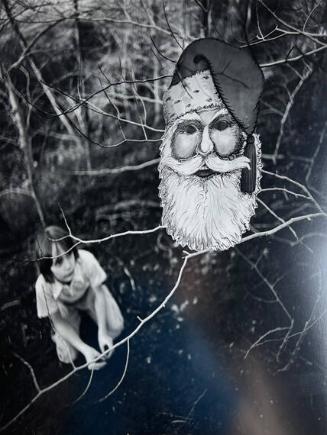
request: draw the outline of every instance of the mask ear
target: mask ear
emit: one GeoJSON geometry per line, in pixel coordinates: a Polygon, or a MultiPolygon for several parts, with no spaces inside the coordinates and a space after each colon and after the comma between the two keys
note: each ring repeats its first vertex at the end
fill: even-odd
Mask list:
{"type": "Polygon", "coordinates": [[[242,169],[241,180],[241,191],[244,193],[251,194],[255,191],[256,185],[257,169],[257,165],[256,150],[253,135],[248,135],[246,145],[244,151],[244,156],[250,159],[250,169],[244,168],[242,169]]]}

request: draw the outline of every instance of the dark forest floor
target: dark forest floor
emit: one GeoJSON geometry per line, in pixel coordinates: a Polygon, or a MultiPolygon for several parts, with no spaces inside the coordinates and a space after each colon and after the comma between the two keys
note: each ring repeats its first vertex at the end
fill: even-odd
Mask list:
{"type": "MultiPolygon", "coordinates": [[[[280,308],[257,298],[269,298],[269,291],[261,285],[254,285],[255,274],[234,251],[192,258],[186,269],[180,286],[170,303],[132,339],[127,373],[120,388],[105,401],[99,402],[120,380],[126,359],[126,345],[117,349],[105,368],[94,374],[90,388],[80,401],[74,403],[89,382],[90,371],[83,370],[41,398],[4,433],[21,435],[146,434],[216,434],[226,435],[249,434],[324,435],[327,422],[326,405],[326,346],[322,345],[323,326],[319,323],[306,338],[292,365],[285,373],[277,371],[289,360],[292,347],[282,355],[282,361],[276,363],[276,355],[280,341],[269,343],[256,349],[244,360],[245,353],[253,342],[268,330],[286,324],[280,308]]],[[[25,259],[29,256],[26,244],[16,244],[19,248],[3,256],[1,263],[1,315],[0,319],[1,347],[0,383],[1,387],[1,424],[5,423],[32,399],[35,393],[28,369],[15,354],[23,358],[32,365],[42,388],[68,373],[69,367],[59,363],[49,336],[49,324],[36,318],[34,290],[35,267],[25,259]]],[[[174,285],[182,260],[182,252],[162,230],[150,235],[126,237],[88,247],[97,257],[108,274],[108,285],[121,306],[126,322],[125,336],[138,325],[137,315],[143,318],[159,304],[174,285]]],[[[157,196],[157,174],[151,167],[142,175],[111,179],[110,191],[104,178],[87,186],[71,206],[69,221],[77,235],[88,238],[100,237],[119,230],[152,228],[160,223],[161,212],[157,196]],[[132,190],[141,192],[132,208],[127,205],[132,190]]],[[[255,249],[267,249],[277,266],[289,274],[280,290],[285,304],[292,309],[300,324],[306,317],[311,303],[307,291],[310,274],[303,265],[315,261],[303,250],[287,249],[276,241],[258,240],[255,249]]],[[[84,319],[81,333],[91,342],[95,340],[96,328],[90,320],[84,319]]],[[[64,210],[69,208],[69,201],[64,199],[64,210]]]]}

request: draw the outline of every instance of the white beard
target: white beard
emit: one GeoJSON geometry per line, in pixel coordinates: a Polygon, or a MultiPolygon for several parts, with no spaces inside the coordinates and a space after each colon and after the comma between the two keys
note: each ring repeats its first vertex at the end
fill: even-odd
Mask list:
{"type": "MultiPolygon", "coordinates": [[[[241,169],[226,173],[213,175],[209,178],[204,178],[194,175],[183,175],[163,164],[159,165],[159,170],[161,181],[159,187],[159,193],[163,210],[162,223],[167,228],[167,233],[183,247],[187,246],[192,250],[198,251],[205,250],[226,250],[240,242],[244,232],[249,229],[250,219],[254,215],[256,206],[256,194],[259,190],[261,161],[260,160],[260,140],[256,137],[258,164],[257,189],[252,195],[241,193],[240,186],[241,169]]],[[[167,156],[168,151],[166,147],[170,147],[168,134],[162,145],[162,157],[167,156]]]]}

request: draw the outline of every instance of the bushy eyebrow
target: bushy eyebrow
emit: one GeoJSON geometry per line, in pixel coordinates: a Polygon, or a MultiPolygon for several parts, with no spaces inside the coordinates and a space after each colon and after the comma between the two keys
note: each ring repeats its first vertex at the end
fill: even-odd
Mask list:
{"type": "Polygon", "coordinates": [[[224,112],[226,113],[220,113],[215,116],[212,120],[211,122],[213,122],[221,119],[232,120],[230,121],[235,122],[232,117],[228,112],[224,112]]]}
{"type": "Polygon", "coordinates": [[[226,120],[230,125],[231,126],[238,125],[229,113],[223,113],[218,115],[209,123],[209,128],[211,128],[217,121],[222,120],[226,120]]]}

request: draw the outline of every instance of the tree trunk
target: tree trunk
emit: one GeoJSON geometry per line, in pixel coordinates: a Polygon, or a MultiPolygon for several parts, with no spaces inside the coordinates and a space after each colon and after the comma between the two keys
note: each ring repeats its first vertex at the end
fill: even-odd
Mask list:
{"type": "Polygon", "coordinates": [[[8,92],[10,106],[11,108],[12,118],[18,131],[19,145],[22,150],[24,154],[25,166],[27,174],[28,182],[28,190],[35,203],[38,215],[41,223],[44,228],[45,226],[45,221],[43,211],[35,190],[33,173],[34,169],[33,160],[33,156],[31,142],[29,138],[26,125],[24,121],[22,113],[20,109],[18,100],[16,95],[14,86],[9,75],[3,78],[8,92]]]}

